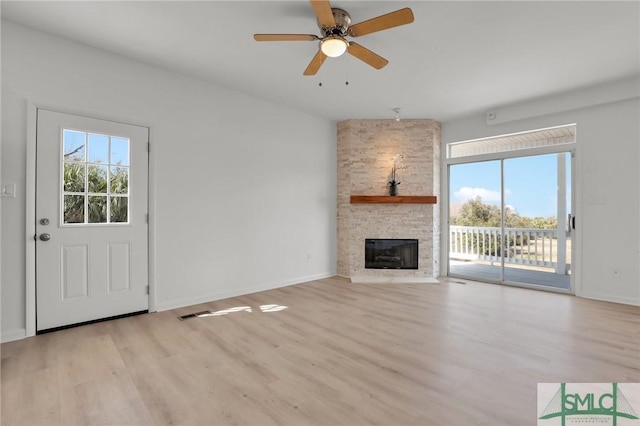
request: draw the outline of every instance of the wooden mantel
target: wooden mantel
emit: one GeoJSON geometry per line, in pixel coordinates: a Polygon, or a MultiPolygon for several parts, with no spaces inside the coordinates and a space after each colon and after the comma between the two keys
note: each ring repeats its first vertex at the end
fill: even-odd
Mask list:
{"type": "Polygon", "coordinates": [[[379,196],[357,195],[350,195],[350,204],[437,204],[437,196],[379,196]]]}

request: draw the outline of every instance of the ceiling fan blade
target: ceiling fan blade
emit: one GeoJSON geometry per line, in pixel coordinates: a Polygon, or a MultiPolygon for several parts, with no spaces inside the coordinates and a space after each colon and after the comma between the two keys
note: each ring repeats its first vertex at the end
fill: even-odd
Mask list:
{"type": "Polygon", "coordinates": [[[254,40],[259,41],[313,41],[320,39],[316,35],[302,34],[254,34],[254,40]]]}
{"type": "Polygon", "coordinates": [[[348,53],[352,55],[373,67],[377,69],[380,69],[387,65],[389,61],[368,49],[354,42],[349,42],[348,53]]]}
{"type": "Polygon", "coordinates": [[[357,24],[350,26],[348,32],[351,36],[356,37],[407,24],[414,22],[414,16],[412,10],[409,8],[404,8],[399,10],[367,20],[357,24]]]}
{"type": "Polygon", "coordinates": [[[319,22],[321,26],[328,27],[334,27],[336,24],[330,4],[328,0],[309,0],[312,6],[319,22]]]}
{"type": "Polygon", "coordinates": [[[311,61],[307,68],[304,71],[303,75],[315,75],[326,59],[327,57],[320,49],[318,51],[311,61]]]}

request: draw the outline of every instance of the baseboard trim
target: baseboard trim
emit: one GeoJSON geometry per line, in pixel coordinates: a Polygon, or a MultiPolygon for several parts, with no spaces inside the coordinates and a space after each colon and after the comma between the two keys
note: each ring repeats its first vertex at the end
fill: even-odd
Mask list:
{"type": "Polygon", "coordinates": [[[3,331],[0,337],[0,342],[3,343],[24,339],[26,336],[26,329],[17,329],[19,330],[15,330],[4,332],[3,331]]]}
{"type": "Polygon", "coordinates": [[[157,302],[156,307],[158,311],[163,311],[215,301],[275,289],[303,283],[335,276],[334,271],[325,273],[295,278],[294,279],[262,284],[254,286],[233,290],[216,292],[201,296],[164,302],[157,302]]]}
{"type": "Polygon", "coordinates": [[[640,299],[637,299],[629,297],[621,297],[608,295],[600,293],[581,292],[578,296],[582,298],[602,301],[629,305],[636,306],[640,306],[640,299]]]}

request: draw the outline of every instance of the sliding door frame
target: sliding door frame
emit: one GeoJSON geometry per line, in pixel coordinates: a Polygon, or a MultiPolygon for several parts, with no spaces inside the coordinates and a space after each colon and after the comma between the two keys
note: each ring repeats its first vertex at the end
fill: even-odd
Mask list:
{"type": "MultiPolygon", "coordinates": [[[[450,274],[449,265],[450,230],[450,176],[451,166],[455,165],[475,163],[490,161],[500,161],[501,221],[501,246],[504,247],[504,208],[505,203],[504,180],[504,161],[509,159],[554,154],[569,153],[571,160],[571,211],[572,217],[577,217],[575,168],[576,144],[572,143],[494,153],[468,156],[457,158],[444,158],[443,163],[446,173],[443,173],[443,194],[447,195],[442,197],[442,216],[447,219],[442,222],[442,236],[441,265],[444,266],[442,275],[450,277],[459,277],[455,274],[450,274]]],[[[572,243],[570,289],[564,289],[525,283],[508,281],[504,280],[504,257],[501,255],[500,268],[500,280],[496,281],[483,279],[477,281],[482,281],[519,287],[535,289],[566,294],[575,294],[576,282],[576,262],[578,261],[577,250],[574,249],[576,232],[575,228],[571,227],[572,243]]],[[[470,278],[465,276],[459,278],[470,278]]]]}

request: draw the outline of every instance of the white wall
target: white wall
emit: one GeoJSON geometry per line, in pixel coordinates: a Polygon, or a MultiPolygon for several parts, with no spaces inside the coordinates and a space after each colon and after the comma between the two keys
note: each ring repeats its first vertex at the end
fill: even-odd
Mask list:
{"type": "Polygon", "coordinates": [[[16,182],[18,189],[16,199],[2,199],[2,339],[7,340],[25,336],[25,249],[27,240],[25,219],[26,139],[28,102],[70,113],[126,122],[150,127],[155,173],[155,222],[157,307],[164,309],[301,282],[335,274],[336,220],[336,131],[333,123],[198,80],[189,78],[3,21],[2,26],[2,182],[16,182]]]}
{"type": "Polygon", "coordinates": [[[636,77],[606,85],[520,104],[500,107],[494,110],[498,124],[491,124],[484,114],[442,123],[443,152],[447,143],[573,123],[577,123],[576,171],[576,241],[578,254],[576,276],[576,296],[640,305],[640,167],[640,101],[638,94],[640,83],[636,77]],[[617,100],[611,97],[611,93],[618,93],[617,100]],[[598,95],[604,104],[596,102],[598,95]],[[544,110],[554,113],[545,115],[544,110]]]}

